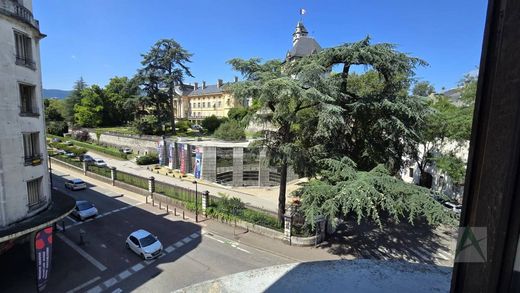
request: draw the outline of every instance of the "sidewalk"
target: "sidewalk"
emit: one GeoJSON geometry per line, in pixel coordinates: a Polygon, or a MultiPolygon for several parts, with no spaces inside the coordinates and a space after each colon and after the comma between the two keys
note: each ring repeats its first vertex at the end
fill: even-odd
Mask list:
{"type": "MultiPolygon", "coordinates": [[[[198,180],[198,191],[209,191],[211,195],[218,196],[222,193],[232,197],[238,197],[245,203],[248,205],[266,210],[276,213],[278,208],[278,198],[267,194],[267,191],[264,197],[260,191],[256,190],[258,195],[237,191],[231,188],[224,187],[211,183],[198,180]]],[[[105,156],[98,153],[94,153],[89,151],[88,154],[95,158],[101,158],[110,166],[122,171],[145,177],[153,176],[156,181],[172,184],[193,190],[195,190],[195,186],[190,179],[189,181],[171,177],[161,174],[155,173],[146,169],[146,166],[140,166],[130,161],[122,161],[105,156]]],[[[286,199],[290,199],[288,195],[286,199]]]]}
{"type": "MultiPolygon", "coordinates": [[[[196,224],[201,226],[202,230],[211,236],[216,235],[250,247],[252,248],[286,258],[294,262],[300,262],[326,260],[345,259],[352,259],[355,257],[345,256],[340,256],[329,253],[326,249],[310,247],[304,247],[290,246],[280,241],[251,232],[247,232],[245,229],[238,227],[234,230],[233,226],[211,219],[206,219],[199,217],[200,222],[196,224]]],[[[100,187],[111,191],[118,194],[125,194],[123,196],[142,203],[146,202],[145,197],[141,195],[86,176],[81,172],[57,165],[52,168],[60,173],[76,177],[100,187]]],[[[184,221],[194,222],[195,215],[188,211],[184,211],[186,218],[184,221]]],[[[171,213],[167,218],[178,220],[182,218],[180,209],[176,217],[171,213]]],[[[157,205],[152,209],[150,202],[146,207],[147,210],[155,209],[157,214],[161,214],[157,205]]],[[[162,212],[166,212],[163,207],[162,212]]]]}

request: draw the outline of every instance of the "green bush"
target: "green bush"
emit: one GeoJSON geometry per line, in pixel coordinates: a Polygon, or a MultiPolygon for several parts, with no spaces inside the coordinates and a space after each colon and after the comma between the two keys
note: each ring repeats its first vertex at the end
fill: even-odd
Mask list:
{"type": "Polygon", "coordinates": [[[232,108],[229,110],[227,115],[230,120],[234,120],[240,122],[248,113],[248,109],[247,109],[243,107],[234,107],[236,108],[232,108]]]}
{"type": "Polygon", "coordinates": [[[76,146],[69,146],[63,143],[59,142],[52,142],[48,145],[54,148],[64,150],[64,151],[73,153],[77,156],[84,154],[88,151],[84,148],[76,146]]]}
{"type": "Polygon", "coordinates": [[[189,121],[185,120],[181,120],[176,123],[176,128],[178,128],[179,132],[187,132],[191,125],[190,125],[189,121]]]}
{"type": "Polygon", "coordinates": [[[68,132],[68,126],[66,122],[64,121],[50,121],[46,123],[47,125],[47,133],[51,134],[56,135],[62,136],[63,134],[68,132]]]}
{"type": "Polygon", "coordinates": [[[217,138],[227,141],[236,141],[245,140],[246,137],[244,129],[237,120],[230,120],[220,125],[218,129],[215,131],[214,136],[217,138]]]}
{"type": "Polygon", "coordinates": [[[212,134],[223,122],[227,120],[226,118],[219,118],[214,115],[207,117],[202,120],[201,125],[208,133],[212,134]]]}
{"type": "Polygon", "coordinates": [[[93,165],[88,165],[88,171],[89,171],[102,176],[104,177],[111,178],[111,172],[109,168],[105,167],[101,167],[93,165]]]}
{"type": "Polygon", "coordinates": [[[146,154],[148,155],[141,156],[136,159],[136,163],[139,165],[148,165],[155,164],[159,163],[159,159],[157,154],[146,154]]]}
{"type": "Polygon", "coordinates": [[[158,134],[162,134],[163,130],[162,131],[162,126],[157,117],[153,115],[145,115],[132,122],[132,126],[141,134],[151,135],[158,134]]]}
{"type": "Polygon", "coordinates": [[[148,190],[148,179],[140,176],[135,175],[120,171],[116,171],[116,180],[126,183],[133,186],[148,190]]]}
{"type": "Polygon", "coordinates": [[[127,154],[122,153],[119,149],[111,147],[103,146],[91,143],[77,141],[75,140],[71,140],[75,145],[98,152],[124,159],[127,159],[127,154]]]}
{"type": "Polygon", "coordinates": [[[63,162],[65,162],[75,166],[79,168],[81,168],[83,167],[83,163],[76,159],[73,159],[68,157],[64,155],[54,155],[53,158],[63,162]]]}

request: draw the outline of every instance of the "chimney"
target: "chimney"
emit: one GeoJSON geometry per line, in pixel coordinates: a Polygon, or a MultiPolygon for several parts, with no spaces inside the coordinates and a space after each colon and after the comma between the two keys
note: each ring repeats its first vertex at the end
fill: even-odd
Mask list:
{"type": "Polygon", "coordinates": [[[218,79],[217,82],[217,88],[220,88],[223,84],[223,80],[222,79],[218,79]]]}
{"type": "Polygon", "coordinates": [[[194,82],[194,90],[197,90],[198,88],[198,82],[194,82]]]}
{"type": "Polygon", "coordinates": [[[202,89],[205,89],[206,87],[206,83],[204,80],[202,83],[202,89]]]}
{"type": "Polygon", "coordinates": [[[235,83],[238,82],[238,77],[236,76],[235,75],[234,80],[235,83]]]}

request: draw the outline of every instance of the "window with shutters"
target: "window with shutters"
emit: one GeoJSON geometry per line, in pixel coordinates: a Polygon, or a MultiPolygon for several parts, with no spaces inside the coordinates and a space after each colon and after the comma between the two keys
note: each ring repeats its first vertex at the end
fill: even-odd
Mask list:
{"type": "Polygon", "coordinates": [[[41,156],[39,142],[39,135],[38,131],[33,133],[23,133],[24,156],[25,165],[37,165],[41,164],[41,156]]]}
{"type": "Polygon", "coordinates": [[[39,178],[34,180],[32,180],[27,182],[27,186],[28,204],[29,208],[35,207],[36,206],[42,202],[43,195],[42,192],[42,177],[39,178]]]}
{"type": "Polygon", "coordinates": [[[16,64],[28,67],[35,70],[35,63],[33,59],[32,48],[32,42],[31,38],[21,32],[15,31],[14,34],[15,39],[16,59],[16,64]]]}

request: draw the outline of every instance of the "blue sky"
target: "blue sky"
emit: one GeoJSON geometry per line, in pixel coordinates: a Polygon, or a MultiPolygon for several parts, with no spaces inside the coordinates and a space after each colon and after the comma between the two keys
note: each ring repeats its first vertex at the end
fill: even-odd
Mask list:
{"type": "Polygon", "coordinates": [[[292,33],[299,18],[298,9],[305,8],[304,22],[311,35],[325,48],[344,43],[357,41],[370,34],[373,43],[386,42],[397,44],[399,50],[426,60],[430,66],[416,70],[418,79],[431,81],[438,90],[455,86],[464,74],[474,70],[479,65],[483,34],[487,0],[326,0],[322,1],[270,0],[256,1],[234,0],[223,1],[131,0],[33,0],[33,11],[40,24],[41,31],[48,35],[41,43],[42,74],[44,88],[69,89],[81,75],[90,84],[105,85],[112,76],[133,76],[140,65],[141,57],[159,38],[173,38],[193,54],[191,68],[195,78],[188,78],[186,82],[203,81],[214,84],[219,77],[229,82],[236,74],[225,61],[235,57],[247,58],[260,57],[264,59],[283,58],[291,46],[292,33]]]}

